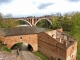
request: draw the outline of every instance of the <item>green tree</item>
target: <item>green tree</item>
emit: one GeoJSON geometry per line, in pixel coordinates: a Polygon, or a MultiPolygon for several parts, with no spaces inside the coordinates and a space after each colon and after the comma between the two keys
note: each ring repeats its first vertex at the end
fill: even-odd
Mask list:
{"type": "Polygon", "coordinates": [[[62,27],[64,31],[71,31],[72,25],[72,21],[70,20],[70,16],[67,14],[65,14],[62,21],[62,27]]]}
{"type": "Polygon", "coordinates": [[[77,58],[78,56],[78,60],[80,59],[80,12],[76,12],[72,17],[71,20],[73,24],[70,34],[77,39],[78,43],[78,51],[77,54],[78,52],[77,58]]]}
{"type": "Polygon", "coordinates": [[[3,19],[3,17],[1,12],[0,15],[0,23],[3,19]]]}
{"type": "Polygon", "coordinates": [[[73,26],[72,27],[71,34],[74,35],[79,33],[80,31],[80,12],[78,12],[74,14],[71,20],[72,20],[73,26]]]}
{"type": "Polygon", "coordinates": [[[1,28],[5,28],[6,26],[6,24],[4,24],[4,19],[2,13],[0,13],[0,26],[1,28]]]}
{"type": "Polygon", "coordinates": [[[0,28],[2,26],[2,22],[3,18],[2,14],[0,12],[0,28]]]}
{"type": "Polygon", "coordinates": [[[10,27],[10,23],[13,21],[12,16],[11,14],[7,14],[6,16],[5,14],[5,22],[4,23],[9,27],[10,27]]]}
{"type": "Polygon", "coordinates": [[[49,28],[51,27],[51,23],[48,21],[44,19],[43,19],[41,20],[37,23],[37,25],[38,27],[49,28]]]}
{"type": "Polygon", "coordinates": [[[52,22],[52,27],[50,28],[55,29],[61,28],[61,23],[59,21],[59,17],[58,16],[54,16],[52,22]]]}

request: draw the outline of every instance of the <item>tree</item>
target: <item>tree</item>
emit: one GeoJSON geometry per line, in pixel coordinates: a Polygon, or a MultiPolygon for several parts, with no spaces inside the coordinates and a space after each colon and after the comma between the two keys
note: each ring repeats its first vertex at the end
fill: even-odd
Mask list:
{"type": "Polygon", "coordinates": [[[61,28],[61,23],[59,21],[58,16],[54,16],[52,22],[52,29],[56,29],[61,28]]]}
{"type": "Polygon", "coordinates": [[[78,42],[78,56],[77,54],[78,60],[80,59],[80,12],[76,12],[72,17],[71,19],[73,24],[70,34],[76,38],[78,42]]]}
{"type": "Polygon", "coordinates": [[[65,14],[62,21],[62,27],[64,31],[71,31],[72,25],[72,21],[70,19],[68,14],[65,14]]]}
{"type": "Polygon", "coordinates": [[[0,23],[3,19],[3,16],[1,12],[0,15],[0,23]]]}
{"type": "Polygon", "coordinates": [[[5,15],[6,20],[5,18],[5,23],[9,26],[11,25],[9,24],[13,21],[12,16],[11,14],[9,14],[5,15]]]}
{"type": "Polygon", "coordinates": [[[0,14],[0,27],[4,26],[3,25],[3,16],[1,12],[0,14]]]}
{"type": "Polygon", "coordinates": [[[71,34],[74,35],[79,33],[80,31],[80,12],[78,12],[74,14],[71,20],[72,20],[73,26],[72,27],[71,34]]]}
{"type": "Polygon", "coordinates": [[[41,20],[37,23],[38,28],[39,27],[48,28],[50,28],[51,24],[50,22],[44,19],[43,19],[41,20]]]}

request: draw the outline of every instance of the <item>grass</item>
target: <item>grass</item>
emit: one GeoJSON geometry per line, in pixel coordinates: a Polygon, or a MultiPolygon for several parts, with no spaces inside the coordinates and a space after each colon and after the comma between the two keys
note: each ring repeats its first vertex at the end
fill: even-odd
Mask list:
{"type": "Polygon", "coordinates": [[[48,60],[44,55],[39,52],[34,52],[34,56],[35,55],[39,57],[43,60],[48,60]]]}
{"type": "Polygon", "coordinates": [[[2,50],[3,51],[11,53],[11,50],[6,46],[4,46],[2,50]]]}
{"type": "Polygon", "coordinates": [[[0,45],[0,51],[8,52],[11,53],[11,51],[7,46],[3,45],[2,44],[1,42],[0,45]]]}

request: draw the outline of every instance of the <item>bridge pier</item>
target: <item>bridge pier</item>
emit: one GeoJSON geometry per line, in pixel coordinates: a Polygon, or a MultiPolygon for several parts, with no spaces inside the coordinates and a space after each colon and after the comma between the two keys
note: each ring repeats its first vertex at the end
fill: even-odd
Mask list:
{"type": "Polygon", "coordinates": [[[23,20],[27,22],[30,26],[34,25],[34,27],[37,23],[39,21],[43,19],[45,19],[51,23],[52,26],[52,24],[51,19],[52,21],[53,17],[52,15],[46,15],[44,16],[37,17],[33,17],[21,18],[12,18],[17,21],[18,20],[23,20]]]}

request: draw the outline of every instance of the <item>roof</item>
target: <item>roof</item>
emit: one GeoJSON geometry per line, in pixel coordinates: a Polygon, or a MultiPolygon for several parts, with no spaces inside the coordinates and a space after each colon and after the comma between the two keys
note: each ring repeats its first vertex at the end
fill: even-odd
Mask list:
{"type": "Polygon", "coordinates": [[[21,35],[32,34],[38,33],[37,29],[33,26],[31,27],[32,26],[29,26],[25,27],[21,27],[9,28],[4,28],[0,29],[0,35],[9,36],[21,35]]]}

